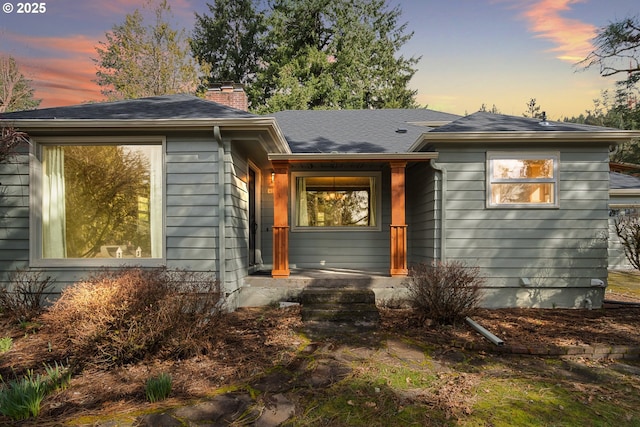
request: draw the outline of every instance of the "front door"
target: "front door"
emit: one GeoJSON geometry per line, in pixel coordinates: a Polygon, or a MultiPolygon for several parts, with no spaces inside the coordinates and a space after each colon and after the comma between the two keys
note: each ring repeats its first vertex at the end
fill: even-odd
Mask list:
{"type": "Polygon", "coordinates": [[[248,215],[249,219],[249,242],[248,246],[249,254],[249,265],[252,266],[256,265],[256,239],[258,228],[256,213],[256,173],[253,168],[249,168],[248,188],[249,196],[248,194],[249,201],[248,205],[249,213],[248,215]]]}

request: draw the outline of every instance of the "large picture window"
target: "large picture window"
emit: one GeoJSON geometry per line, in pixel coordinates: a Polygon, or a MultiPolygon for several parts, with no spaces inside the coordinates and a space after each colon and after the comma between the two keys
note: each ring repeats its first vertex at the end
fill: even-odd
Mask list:
{"type": "Polygon", "coordinates": [[[297,228],[303,227],[310,229],[345,228],[345,227],[360,228],[378,227],[379,175],[302,175],[294,174],[295,202],[294,212],[295,224],[297,228]]]}
{"type": "Polygon", "coordinates": [[[94,259],[102,263],[110,259],[121,260],[128,258],[136,262],[141,259],[163,258],[162,235],[163,190],[162,142],[155,144],[124,144],[120,145],[95,143],[79,144],[42,144],[40,154],[40,214],[38,220],[40,258],[44,260],[65,259],[94,259]]]}
{"type": "Polygon", "coordinates": [[[520,155],[508,153],[488,153],[488,164],[487,197],[489,207],[558,207],[557,193],[558,183],[558,154],[530,154],[520,155]]]}

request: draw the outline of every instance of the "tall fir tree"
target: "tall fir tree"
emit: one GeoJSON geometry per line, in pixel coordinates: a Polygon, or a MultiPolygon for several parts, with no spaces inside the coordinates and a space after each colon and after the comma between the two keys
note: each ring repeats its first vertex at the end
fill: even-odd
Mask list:
{"type": "Polygon", "coordinates": [[[406,33],[406,24],[400,24],[401,11],[399,7],[389,8],[386,0],[272,0],[267,10],[258,11],[250,0],[239,1],[217,0],[209,7],[214,17],[199,16],[191,46],[197,58],[208,61],[213,69],[208,81],[234,80],[245,83],[252,111],[265,113],[287,109],[311,109],[408,108],[417,106],[414,99],[416,92],[408,88],[408,84],[415,71],[418,58],[406,58],[398,52],[414,33],[406,33]],[[230,3],[236,4],[237,8],[224,7],[230,3]],[[253,31],[237,31],[249,28],[253,31]]]}
{"type": "Polygon", "coordinates": [[[196,14],[196,21],[190,44],[192,54],[199,62],[210,64],[210,73],[202,78],[202,85],[206,86],[212,83],[228,81],[247,85],[254,81],[261,61],[264,55],[264,35],[266,30],[264,12],[257,10],[252,0],[217,0],[212,4],[207,4],[210,14],[196,14]]]}
{"type": "Polygon", "coordinates": [[[416,58],[406,58],[398,54],[401,47],[412,37],[413,33],[406,33],[406,24],[398,25],[401,12],[399,6],[389,10],[385,0],[275,0],[270,18],[270,39],[272,44],[265,61],[266,67],[259,71],[257,80],[251,89],[250,94],[258,112],[269,112],[287,109],[325,109],[408,108],[416,106],[414,99],[415,91],[408,89],[408,84],[415,71],[416,58]]]}

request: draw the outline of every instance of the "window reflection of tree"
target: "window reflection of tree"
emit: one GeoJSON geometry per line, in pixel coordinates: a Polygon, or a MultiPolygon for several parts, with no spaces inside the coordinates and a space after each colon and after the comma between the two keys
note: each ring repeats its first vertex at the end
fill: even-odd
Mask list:
{"type": "Polygon", "coordinates": [[[308,198],[307,202],[310,226],[369,226],[369,192],[365,190],[347,190],[321,191],[307,190],[308,198]]]}
{"type": "Polygon", "coordinates": [[[145,255],[150,253],[150,232],[148,224],[140,224],[149,219],[149,209],[148,202],[150,195],[149,161],[142,153],[119,146],[68,146],[64,148],[67,224],[66,231],[68,258],[90,258],[98,255],[102,246],[107,245],[125,246],[125,250],[134,252],[139,245],[145,255]]]}
{"type": "Polygon", "coordinates": [[[501,183],[494,183],[493,187],[496,192],[496,203],[504,204],[527,203],[549,203],[551,198],[549,185],[544,183],[526,182],[515,182],[515,180],[533,180],[549,178],[553,178],[554,171],[553,168],[554,163],[552,159],[496,159],[494,162],[494,177],[505,181],[501,183]]]}

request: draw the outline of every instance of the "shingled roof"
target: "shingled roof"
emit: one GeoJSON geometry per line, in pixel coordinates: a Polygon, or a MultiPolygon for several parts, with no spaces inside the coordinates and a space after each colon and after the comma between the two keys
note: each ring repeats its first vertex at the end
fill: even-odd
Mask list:
{"type": "Polygon", "coordinates": [[[544,131],[551,132],[592,132],[596,131],[601,132],[608,128],[564,122],[556,122],[538,119],[482,112],[476,112],[431,131],[431,133],[475,132],[540,132],[544,131]]]}
{"type": "Polygon", "coordinates": [[[110,102],[96,103],[91,103],[61,107],[48,108],[0,114],[0,120],[20,120],[24,119],[59,120],[162,120],[189,119],[234,118],[254,118],[258,116],[194,96],[179,94],[110,102]]]}
{"type": "Polygon", "coordinates": [[[333,152],[348,153],[405,153],[420,135],[431,130],[429,123],[457,120],[460,116],[426,109],[382,109],[380,110],[324,110],[284,111],[273,114],[282,130],[293,153],[329,153],[333,152]]]}
{"type": "Polygon", "coordinates": [[[633,176],[616,172],[610,172],[610,189],[635,189],[640,191],[640,178],[633,176]]]}

